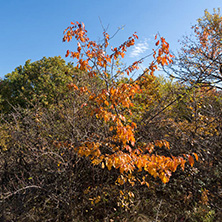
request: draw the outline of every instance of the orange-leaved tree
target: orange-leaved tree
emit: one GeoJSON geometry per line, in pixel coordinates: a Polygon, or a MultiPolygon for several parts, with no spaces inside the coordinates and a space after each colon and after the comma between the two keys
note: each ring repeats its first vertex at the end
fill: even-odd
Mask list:
{"type": "Polygon", "coordinates": [[[214,9],[214,13],[210,14],[206,9],[203,17],[198,19],[196,24],[192,27],[193,31],[193,35],[189,36],[185,36],[181,43],[182,47],[178,55],[178,58],[174,60],[174,64],[169,71],[170,75],[173,70],[173,75],[185,82],[189,82],[192,84],[197,83],[204,86],[208,86],[215,87],[219,89],[222,89],[221,85],[222,81],[222,62],[221,58],[222,52],[222,17],[219,9],[217,10],[214,9]]]}
{"type": "Polygon", "coordinates": [[[159,177],[163,183],[167,183],[172,173],[175,172],[179,165],[183,170],[188,159],[192,167],[194,163],[194,157],[198,159],[197,154],[175,157],[173,156],[169,157],[159,155],[153,152],[155,147],[160,147],[170,148],[170,144],[165,140],[151,141],[148,143],[139,143],[136,136],[137,126],[136,120],[138,116],[134,108],[135,98],[141,95],[142,98],[147,92],[147,85],[150,81],[150,77],[154,75],[155,70],[160,66],[169,65],[172,61],[172,56],[169,51],[169,45],[163,37],[156,36],[156,48],[153,52],[153,60],[145,71],[134,81],[129,75],[139,69],[139,64],[143,62],[143,58],[124,68],[117,67],[117,62],[120,57],[123,59],[128,48],[134,45],[135,41],[138,37],[135,33],[119,46],[114,48],[109,47],[110,36],[105,30],[103,33],[103,43],[98,43],[90,40],[87,36],[87,32],[83,23],[75,22],[64,31],[64,36],[63,40],[68,42],[74,38],[77,43],[77,51],[71,51],[67,50],[66,57],[70,57],[77,60],[77,67],[81,70],[88,73],[90,77],[98,76],[104,84],[101,90],[94,92],[88,89],[87,86],[79,87],[73,83],[69,84],[69,88],[76,91],[79,95],[83,94],[88,97],[81,106],[82,110],[88,112],[88,115],[101,122],[103,126],[107,128],[106,135],[95,133],[93,132],[77,146],[73,147],[80,156],[84,156],[91,159],[93,165],[99,165],[103,168],[107,167],[110,171],[112,168],[119,169],[120,174],[116,182],[121,185],[127,182],[133,185],[137,182],[149,186],[147,178],[149,174],[156,178],[159,177]],[[120,77],[126,74],[129,78],[125,81],[120,81],[120,77]],[[142,178],[137,177],[137,172],[145,171],[142,178]]]}

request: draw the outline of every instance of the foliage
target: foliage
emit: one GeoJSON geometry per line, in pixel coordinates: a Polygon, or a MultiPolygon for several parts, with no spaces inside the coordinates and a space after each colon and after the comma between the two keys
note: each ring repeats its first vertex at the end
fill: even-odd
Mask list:
{"type": "Polygon", "coordinates": [[[44,106],[49,106],[52,104],[56,104],[60,100],[64,98],[68,92],[67,84],[71,82],[73,77],[78,73],[76,69],[70,64],[66,65],[64,60],[59,57],[52,57],[48,58],[44,57],[44,58],[38,61],[31,63],[30,60],[26,61],[24,66],[20,66],[15,69],[12,73],[7,74],[1,82],[0,93],[0,107],[3,112],[8,112],[12,110],[14,106],[20,106],[24,108],[32,107],[38,103],[44,106]]]}
{"type": "Polygon", "coordinates": [[[178,58],[174,60],[174,65],[169,71],[169,73],[179,78],[183,81],[190,81],[191,84],[197,83],[202,84],[209,86],[214,86],[222,90],[221,81],[222,83],[222,62],[221,58],[222,38],[222,17],[219,9],[214,11],[211,15],[206,9],[203,18],[197,19],[198,23],[192,27],[194,34],[192,37],[186,36],[182,42],[181,41],[182,46],[178,58]]]}
{"type": "Polygon", "coordinates": [[[222,99],[221,91],[206,86],[202,88],[154,76],[157,66],[164,66],[171,62],[168,43],[161,37],[157,41],[150,66],[136,79],[131,79],[130,75],[136,70],[144,58],[127,67],[121,66],[121,62],[128,48],[134,45],[137,35],[135,34],[118,47],[109,49],[110,38],[106,31],[103,33],[104,41],[99,43],[89,40],[83,23],[72,23],[72,26],[65,30],[64,40],[69,41],[73,38],[77,40],[77,52],[67,51],[67,55],[77,60],[77,67],[71,64],[65,65],[64,61],[56,57],[42,60],[25,65],[20,75],[14,73],[3,80],[5,86],[1,89],[8,90],[6,82],[17,85],[10,97],[13,109],[7,108],[1,116],[0,136],[0,183],[1,187],[0,198],[0,220],[5,221],[196,221],[221,221],[222,157],[221,147],[222,135],[221,121],[222,99]],[[24,98],[21,93],[21,82],[29,77],[25,74],[28,67],[31,74],[38,73],[32,78],[36,91],[26,85],[24,98]],[[43,79],[38,77],[43,65],[52,72],[56,77],[47,82],[47,74],[43,79]],[[64,74],[68,68],[68,78],[62,81],[64,74]],[[33,101],[30,107],[26,102],[25,97],[33,101]],[[54,66],[59,67],[60,73],[54,70],[54,66]],[[12,75],[16,78],[15,82],[11,81],[12,75]],[[43,95],[48,95],[43,102],[43,95]]]}
{"type": "MultiPolygon", "coordinates": [[[[108,129],[106,133],[106,137],[94,133],[77,147],[73,148],[82,156],[89,157],[94,165],[101,165],[103,169],[105,164],[110,171],[112,168],[119,169],[120,175],[116,182],[121,185],[128,181],[130,184],[134,185],[136,181],[149,186],[146,180],[146,174],[140,179],[134,175],[136,170],[140,171],[144,170],[154,177],[159,177],[164,184],[168,182],[172,172],[175,172],[179,165],[183,170],[186,160],[180,156],[179,158],[161,156],[153,153],[154,146],[170,148],[168,142],[164,140],[149,141],[149,143],[141,143],[135,136],[137,126],[132,107],[134,107],[134,97],[145,97],[149,92],[147,87],[154,72],[157,68],[157,65],[168,65],[171,61],[172,56],[169,52],[169,45],[162,36],[156,43],[156,46],[160,45],[156,52],[155,49],[153,55],[154,60],[141,76],[135,81],[130,79],[126,82],[119,82],[117,78],[125,72],[128,76],[135,70],[139,69],[138,65],[142,60],[136,61],[131,65],[114,73],[114,69],[115,61],[121,56],[123,59],[128,48],[133,45],[137,37],[136,33],[121,45],[112,49],[110,54],[108,53],[109,39],[109,35],[104,31],[104,40],[103,44],[98,44],[87,37],[87,32],[84,25],[77,22],[76,24],[72,23],[73,26],[66,28],[63,40],[68,42],[74,37],[77,41],[77,51],[73,52],[68,50],[66,55],[71,57],[77,59],[77,66],[79,69],[89,73],[89,77],[98,75],[104,82],[105,87],[95,95],[85,87],[79,89],[76,85],[72,85],[73,89],[81,93],[87,94],[89,98],[88,101],[82,104],[82,108],[86,110],[91,116],[95,116],[98,120],[102,120],[108,129]]],[[[187,158],[192,166],[194,163],[194,157],[188,154],[187,158]]],[[[142,107],[143,112],[146,108],[142,107]]]]}

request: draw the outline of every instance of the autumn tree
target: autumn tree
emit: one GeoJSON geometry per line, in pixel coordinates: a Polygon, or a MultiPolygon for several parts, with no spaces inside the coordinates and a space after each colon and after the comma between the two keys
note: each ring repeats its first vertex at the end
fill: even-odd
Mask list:
{"type": "MultiPolygon", "coordinates": [[[[207,200],[209,209],[214,209],[213,211],[217,213],[219,219],[221,217],[220,210],[221,206],[220,201],[221,196],[219,192],[221,185],[221,156],[221,125],[221,85],[222,81],[221,58],[221,30],[222,18],[219,9],[210,14],[206,9],[204,16],[197,20],[197,24],[192,27],[194,35],[184,37],[181,43],[182,47],[173,62],[169,67],[164,67],[167,73],[178,80],[177,84],[181,84],[180,90],[178,91],[178,95],[171,107],[174,111],[169,115],[173,116],[173,125],[176,127],[174,135],[170,134],[172,139],[178,138],[183,143],[179,147],[182,149],[192,149],[196,151],[200,159],[199,163],[196,168],[198,173],[194,173],[195,176],[192,182],[194,188],[192,192],[193,198],[197,198],[198,194],[194,195],[195,191],[202,192],[208,189],[208,195],[212,197],[207,200]]],[[[170,141],[173,146],[174,142],[170,141]]],[[[171,134],[174,131],[170,130],[171,134]]],[[[179,142],[175,141],[176,145],[179,142]]]]}
{"type": "Polygon", "coordinates": [[[217,87],[218,89],[222,89],[222,49],[222,17],[219,9],[217,10],[214,9],[214,13],[210,14],[206,9],[204,16],[198,19],[196,24],[192,27],[193,31],[193,35],[189,36],[185,36],[181,43],[182,47],[179,52],[178,57],[174,59],[174,65],[171,66],[171,69],[167,70],[169,74],[178,78],[182,81],[193,83],[198,83],[203,84],[208,86],[217,87]]]}
{"type": "MultiPolygon", "coordinates": [[[[134,97],[146,94],[149,89],[150,76],[152,77],[158,65],[164,66],[172,62],[172,56],[169,52],[169,45],[162,36],[156,43],[157,48],[152,55],[154,59],[146,70],[136,80],[130,79],[126,82],[119,82],[118,77],[124,73],[129,76],[134,71],[139,69],[139,64],[143,62],[143,59],[136,61],[131,65],[123,69],[119,69],[115,72],[115,63],[119,56],[123,58],[128,48],[134,45],[135,41],[138,37],[135,33],[126,41],[118,47],[114,47],[109,50],[109,34],[104,31],[103,36],[105,41],[101,44],[98,44],[94,41],[90,41],[87,35],[84,24],[75,22],[63,32],[65,33],[63,40],[68,42],[74,38],[77,40],[77,51],[73,51],[67,50],[66,55],[77,60],[77,67],[81,70],[88,72],[89,76],[97,76],[104,81],[105,87],[96,94],[91,92],[87,87],[78,87],[72,83],[69,87],[78,92],[83,93],[88,95],[88,101],[82,104],[82,108],[99,121],[103,121],[108,130],[105,136],[93,133],[77,147],[73,147],[79,155],[89,157],[94,165],[101,165],[102,169],[106,166],[110,171],[112,168],[119,169],[120,175],[116,181],[121,185],[128,181],[133,185],[137,182],[149,185],[146,179],[148,175],[144,175],[141,180],[135,176],[134,172],[143,170],[155,177],[159,177],[163,183],[167,183],[172,173],[175,172],[179,165],[184,169],[186,161],[183,157],[165,157],[154,153],[154,147],[163,147],[170,148],[169,143],[165,140],[158,140],[145,143],[134,136],[137,129],[137,124],[135,120],[135,113],[133,112],[134,102],[134,97]]],[[[189,161],[192,167],[194,163],[194,157],[188,154],[189,161]]],[[[198,159],[197,154],[192,154],[198,159]]]]}

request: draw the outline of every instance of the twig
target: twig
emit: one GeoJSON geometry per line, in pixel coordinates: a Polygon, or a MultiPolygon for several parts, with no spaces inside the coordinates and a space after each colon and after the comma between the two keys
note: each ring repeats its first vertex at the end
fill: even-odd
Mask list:
{"type": "Polygon", "coordinates": [[[162,200],[161,198],[160,204],[159,204],[156,217],[155,222],[157,222],[160,209],[160,208],[162,204],[162,200]]]}
{"type": "MultiPolygon", "coordinates": [[[[7,199],[13,195],[14,195],[20,192],[20,191],[32,188],[37,188],[42,189],[42,187],[35,185],[29,185],[31,186],[27,186],[19,189],[14,192],[10,192],[8,195],[6,194],[8,196],[2,197],[0,198],[4,200],[7,199]]],[[[5,194],[1,195],[4,196],[4,195],[5,194]]],[[[1,203],[2,201],[3,200],[0,201],[1,203]]]]}

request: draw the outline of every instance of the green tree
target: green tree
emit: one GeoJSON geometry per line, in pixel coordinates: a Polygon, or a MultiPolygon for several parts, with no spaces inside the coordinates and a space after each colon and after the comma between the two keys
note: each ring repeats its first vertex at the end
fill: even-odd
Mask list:
{"type": "Polygon", "coordinates": [[[40,60],[31,63],[29,59],[26,61],[24,66],[20,66],[16,68],[13,72],[6,75],[4,79],[0,83],[0,107],[3,112],[7,112],[11,111],[15,107],[20,106],[24,108],[33,107],[37,102],[44,106],[48,106],[53,104],[57,104],[59,100],[64,99],[67,94],[69,90],[67,86],[78,74],[77,69],[70,63],[66,64],[64,60],[59,57],[51,57],[47,58],[45,57],[40,60]]]}

